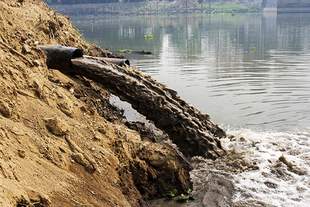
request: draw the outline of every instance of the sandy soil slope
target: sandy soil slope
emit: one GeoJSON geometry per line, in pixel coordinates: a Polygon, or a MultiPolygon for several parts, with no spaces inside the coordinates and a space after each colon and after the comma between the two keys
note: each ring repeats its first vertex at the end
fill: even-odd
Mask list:
{"type": "Polygon", "coordinates": [[[108,92],[86,80],[82,81],[74,80],[56,71],[51,71],[46,68],[44,55],[37,49],[37,45],[50,44],[59,44],[84,48],[87,54],[106,56],[112,55],[107,51],[102,50],[85,42],[66,17],[57,14],[39,0],[1,0],[0,5],[0,135],[0,206],[6,207],[17,206],[143,206],[145,198],[154,198],[173,189],[185,192],[189,186],[189,168],[169,144],[160,144],[142,140],[137,132],[129,129],[125,125],[111,117],[113,112],[107,114],[108,109],[105,104],[108,97],[108,92]]]}

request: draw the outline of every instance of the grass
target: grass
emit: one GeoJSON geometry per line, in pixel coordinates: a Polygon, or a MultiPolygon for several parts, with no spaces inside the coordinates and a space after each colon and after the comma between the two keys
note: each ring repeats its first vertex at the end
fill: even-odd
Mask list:
{"type": "MultiPolygon", "coordinates": [[[[212,3],[211,6],[211,11],[214,13],[229,13],[234,12],[239,13],[254,12],[259,11],[259,8],[252,6],[242,4],[238,3],[228,2],[221,2],[223,3],[217,2],[219,3],[212,3]]],[[[203,6],[204,9],[206,10],[210,10],[209,4],[207,3],[206,2],[203,6]]]]}
{"type": "MultiPolygon", "coordinates": [[[[260,8],[253,6],[239,3],[231,2],[219,2],[211,3],[211,5],[208,5],[210,4],[206,2],[201,5],[199,4],[196,5],[195,9],[198,9],[194,12],[199,12],[200,8],[201,10],[202,8],[205,13],[243,13],[256,12],[260,11],[260,8]]],[[[161,2],[156,5],[154,2],[150,2],[146,4],[142,7],[136,9],[141,13],[147,12],[152,13],[164,13],[168,11],[176,13],[180,12],[184,12],[185,8],[185,7],[180,10],[180,8],[175,7],[175,5],[171,3],[167,2],[161,2]]],[[[191,11],[190,10],[194,8],[189,8],[189,12],[191,11]]]]}

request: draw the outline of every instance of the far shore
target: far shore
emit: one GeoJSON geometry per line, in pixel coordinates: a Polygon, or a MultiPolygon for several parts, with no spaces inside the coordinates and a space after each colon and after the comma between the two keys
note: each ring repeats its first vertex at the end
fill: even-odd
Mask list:
{"type": "Polygon", "coordinates": [[[77,4],[54,4],[50,6],[58,11],[67,15],[90,15],[88,14],[97,15],[157,15],[155,14],[166,15],[182,14],[191,13],[202,13],[206,14],[225,13],[235,14],[236,13],[261,13],[261,8],[257,6],[233,3],[215,3],[211,4],[211,6],[206,3],[202,4],[194,5],[187,7],[182,7],[167,2],[158,4],[151,2],[141,2],[139,3],[99,3],[77,4]]]}

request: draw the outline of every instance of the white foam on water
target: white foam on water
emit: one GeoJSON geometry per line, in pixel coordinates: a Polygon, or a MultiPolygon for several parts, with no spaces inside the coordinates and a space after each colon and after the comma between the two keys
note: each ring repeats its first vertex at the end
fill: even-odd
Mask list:
{"type": "MultiPolygon", "coordinates": [[[[232,177],[232,181],[235,187],[233,194],[233,203],[237,203],[251,201],[261,202],[265,204],[255,206],[296,207],[310,207],[310,128],[299,131],[291,132],[278,132],[256,131],[248,129],[228,129],[226,133],[232,135],[236,138],[232,140],[227,138],[222,140],[224,147],[235,152],[244,154],[245,158],[255,163],[260,169],[247,171],[235,174],[229,173],[232,177]],[[301,170],[300,174],[289,171],[285,165],[280,170],[281,175],[274,173],[277,170],[275,166],[282,155],[297,168],[301,170]]],[[[207,161],[205,165],[201,165],[202,168],[194,169],[191,174],[193,180],[196,185],[196,190],[201,191],[206,186],[210,184],[206,179],[211,171],[216,174],[215,170],[210,169],[207,161]]],[[[137,112],[131,108],[129,104],[121,101],[113,96],[111,103],[125,110],[125,116],[130,120],[146,122],[141,115],[137,116],[137,112]]],[[[199,206],[205,206],[200,200],[195,203],[184,204],[184,206],[194,207],[199,206]]],[[[152,206],[176,206],[173,202],[170,204],[165,201],[161,201],[158,205],[153,204],[152,206]]],[[[250,204],[245,205],[246,206],[254,206],[250,204]]],[[[203,194],[207,192],[199,192],[203,194]]],[[[220,174],[223,172],[216,172],[220,174]]],[[[223,205],[217,205],[219,207],[223,205]]]]}
{"type": "Polygon", "coordinates": [[[310,207],[310,178],[309,174],[310,170],[310,129],[306,129],[302,131],[290,133],[286,132],[257,132],[247,129],[240,129],[238,130],[228,130],[228,134],[234,135],[237,139],[233,141],[227,139],[223,140],[224,146],[229,149],[233,149],[237,152],[245,153],[245,157],[258,164],[259,170],[253,170],[244,172],[234,175],[234,180],[236,191],[234,194],[234,203],[249,200],[253,200],[260,201],[271,206],[288,207],[310,207]],[[301,173],[292,172],[285,164],[278,172],[275,166],[282,155],[297,168],[301,173]]]}

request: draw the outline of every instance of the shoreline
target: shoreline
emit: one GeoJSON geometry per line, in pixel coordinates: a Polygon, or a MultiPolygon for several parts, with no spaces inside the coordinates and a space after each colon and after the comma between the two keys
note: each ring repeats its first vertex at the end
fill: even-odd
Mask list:
{"type": "Polygon", "coordinates": [[[55,9],[66,15],[71,15],[75,14],[77,8],[79,8],[81,13],[85,15],[90,14],[96,15],[119,16],[124,16],[128,15],[132,16],[149,15],[166,15],[189,14],[222,14],[253,13],[259,13],[263,12],[260,9],[241,4],[231,5],[219,4],[215,4],[210,8],[204,5],[204,7],[202,10],[200,5],[193,5],[188,8],[179,8],[179,6],[172,4],[164,4],[157,10],[153,8],[158,7],[152,3],[146,3],[143,2],[139,3],[121,3],[123,4],[115,3],[98,3],[70,4],[51,4],[50,6],[55,9]],[[81,12],[81,7],[83,9],[81,12]]]}

